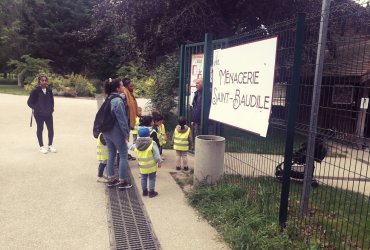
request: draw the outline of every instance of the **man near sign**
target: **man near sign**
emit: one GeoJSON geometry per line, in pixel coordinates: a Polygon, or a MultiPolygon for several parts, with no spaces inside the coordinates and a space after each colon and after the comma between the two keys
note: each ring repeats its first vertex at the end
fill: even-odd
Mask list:
{"type": "Polygon", "coordinates": [[[198,78],[195,83],[196,83],[196,89],[197,89],[194,94],[194,97],[192,103],[193,110],[192,111],[192,117],[191,124],[192,126],[195,130],[195,136],[199,135],[200,133],[201,112],[202,108],[202,92],[203,82],[202,78],[198,78]]]}

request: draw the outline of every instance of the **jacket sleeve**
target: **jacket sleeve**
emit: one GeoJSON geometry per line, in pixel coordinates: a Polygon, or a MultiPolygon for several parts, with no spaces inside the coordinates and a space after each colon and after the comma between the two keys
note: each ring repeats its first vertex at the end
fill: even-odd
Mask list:
{"type": "Polygon", "coordinates": [[[133,151],[135,150],[136,146],[135,142],[134,144],[129,143],[127,144],[128,150],[133,151]]]}
{"type": "Polygon", "coordinates": [[[35,109],[36,108],[37,94],[36,89],[33,89],[31,92],[27,102],[27,104],[31,109],[35,109]]]}
{"type": "Polygon", "coordinates": [[[158,147],[156,144],[154,144],[152,150],[153,156],[155,159],[156,163],[158,163],[162,162],[162,161],[158,147]]]}
{"type": "Polygon", "coordinates": [[[115,116],[119,126],[126,139],[130,138],[129,137],[129,128],[127,116],[124,105],[123,101],[119,99],[119,97],[112,99],[111,104],[112,112],[113,112],[115,116]]]}
{"type": "Polygon", "coordinates": [[[51,88],[49,88],[51,97],[52,111],[53,113],[54,111],[54,98],[53,93],[51,88]]]}
{"type": "Polygon", "coordinates": [[[154,141],[155,141],[157,145],[161,145],[159,144],[159,140],[157,134],[158,133],[152,133],[152,135],[150,136],[153,140],[154,141]]]}

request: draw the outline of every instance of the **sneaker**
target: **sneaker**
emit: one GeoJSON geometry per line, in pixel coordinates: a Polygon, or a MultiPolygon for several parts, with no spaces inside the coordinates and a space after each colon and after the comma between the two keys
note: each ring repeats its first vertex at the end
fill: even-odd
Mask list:
{"type": "Polygon", "coordinates": [[[44,146],[40,147],[39,151],[44,154],[47,154],[48,153],[48,149],[44,146]]]}
{"type": "Polygon", "coordinates": [[[136,158],[129,154],[128,155],[128,160],[136,160],[136,158]]]}
{"type": "Polygon", "coordinates": [[[189,170],[189,169],[186,165],[183,170],[185,171],[183,172],[188,172],[189,170]]]}
{"type": "Polygon", "coordinates": [[[107,186],[109,188],[111,188],[118,185],[119,183],[120,182],[116,179],[108,179],[107,186]]]}
{"type": "Polygon", "coordinates": [[[97,182],[106,183],[109,181],[104,177],[97,177],[97,182]]]}
{"type": "Polygon", "coordinates": [[[144,190],[142,194],[144,196],[148,196],[148,190],[144,190]]]}
{"type": "Polygon", "coordinates": [[[49,151],[53,153],[56,153],[57,151],[57,150],[53,145],[49,145],[48,150],[49,151]]]}
{"type": "Polygon", "coordinates": [[[124,182],[120,182],[118,186],[119,190],[121,190],[128,189],[132,187],[132,184],[128,183],[130,182],[125,181],[124,182]]]}
{"type": "Polygon", "coordinates": [[[177,166],[176,165],[176,169],[177,171],[181,171],[181,167],[177,166]]]}
{"type": "Polygon", "coordinates": [[[158,195],[158,192],[154,191],[149,191],[149,198],[152,198],[158,195]]]}

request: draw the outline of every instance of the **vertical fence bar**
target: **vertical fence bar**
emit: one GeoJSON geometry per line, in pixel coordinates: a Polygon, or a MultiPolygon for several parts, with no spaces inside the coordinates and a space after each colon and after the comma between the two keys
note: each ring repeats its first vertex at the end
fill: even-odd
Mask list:
{"type": "Polygon", "coordinates": [[[184,67],[185,63],[184,60],[185,46],[183,45],[181,45],[180,52],[180,59],[179,57],[180,62],[179,81],[179,90],[178,97],[179,95],[178,105],[178,109],[180,117],[185,115],[185,102],[186,90],[185,86],[186,86],[184,78],[184,67]]]}
{"type": "Polygon", "coordinates": [[[210,97],[211,99],[210,92],[210,68],[212,64],[212,55],[213,51],[212,40],[212,35],[208,33],[205,34],[204,53],[204,57],[203,78],[202,99],[201,123],[201,130],[203,135],[209,134],[208,133],[208,120],[210,108],[210,97]]]}
{"type": "Polygon", "coordinates": [[[321,87],[323,71],[323,67],[328,28],[329,16],[329,9],[331,0],[323,0],[322,6],[320,28],[316,60],[315,73],[314,83],[313,90],[312,103],[309,128],[309,133],[307,146],[306,161],[306,165],[304,177],[304,181],[302,195],[302,205],[301,210],[304,215],[306,215],[308,211],[308,207],[310,191],[313,176],[314,166],[314,156],[318,116],[320,101],[321,87]]]}
{"type": "Polygon", "coordinates": [[[296,119],[297,115],[298,99],[299,88],[301,67],[302,61],[302,55],[304,35],[305,15],[304,13],[299,13],[297,19],[296,31],[295,40],[294,61],[293,65],[292,86],[289,92],[289,107],[287,132],[287,136],[285,146],[284,161],[284,165],[283,180],[281,194],[279,213],[279,224],[284,227],[287,220],[288,201],[289,197],[290,181],[293,148],[295,128],[296,119]]]}

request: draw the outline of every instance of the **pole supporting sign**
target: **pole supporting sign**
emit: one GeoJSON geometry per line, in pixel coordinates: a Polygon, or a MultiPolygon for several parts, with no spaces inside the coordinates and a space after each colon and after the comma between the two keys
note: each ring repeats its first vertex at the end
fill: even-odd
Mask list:
{"type": "Polygon", "coordinates": [[[212,98],[210,114],[209,118],[213,120],[237,127],[260,135],[266,137],[269,123],[269,119],[271,111],[274,74],[277,44],[277,37],[263,40],[234,47],[215,50],[213,56],[212,98]]]}

